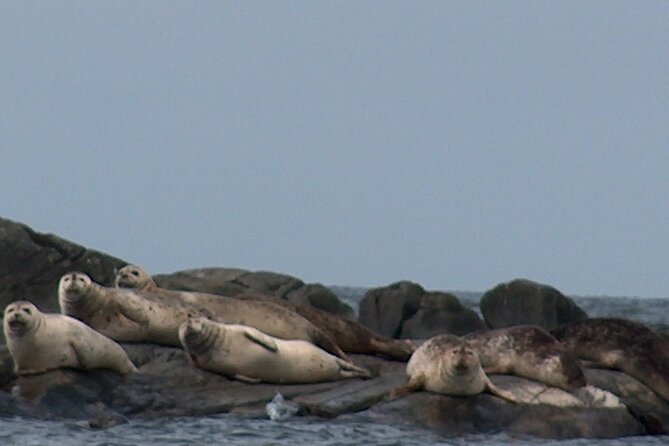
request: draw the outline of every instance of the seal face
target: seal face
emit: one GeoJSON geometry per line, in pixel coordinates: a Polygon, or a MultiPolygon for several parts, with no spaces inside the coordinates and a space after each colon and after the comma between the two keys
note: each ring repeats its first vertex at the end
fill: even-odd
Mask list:
{"type": "Polygon", "coordinates": [[[546,331],[537,326],[524,325],[470,333],[462,337],[478,354],[482,366],[487,373],[511,374],[531,379],[570,391],[586,385],[585,377],[576,357],[562,349],[558,341],[546,331]]]}
{"type": "Polygon", "coordinates": [[[586,366],[620,370],[637,379],[663,398],[669,402],[669,342],[643,324],[629,320],[617,318],[593,318],[556,328],[551,332],[562,344],[565,349],[586,362],[586,366]]]}
{"type": "Polygon", "coordinates": [[[157,286],[151,275],[142,268],[136,265],[130,264],[120,269],[117,273],[115,279],[115,286],[118,288],[127,288],[143,290],[150,290],[158,287],[157,286]]]}
{"type": "Polygon", "coordinates": [[[214,317],[209,311],[194,304],[172,297],[158,296],[146,291],[105,287],[93,282],[86,274],[79,272],[72,272],[62,276],[59,285],[59,301],[61,312],[81,320],[96,330],[117,341],[124,342],[147,342],[180,347],[178,336],[179,325],[190,317],[214,317]]]}
{"type": "Polygon", "coordinates": [[[64,367],[85,369],[100,368],[109,369],[123,375],[137,371],[125,352],[116,342],[97,332],[78,320],[65,315],[42,313],[33,303],[26,301],[16,301],[5,307],[3,327],[8,347],[14,363],[17,374],[22,375],[33,374],[64,367]]]}
{"type": "Polygon", "coordinates": [[[371,377],[367,371],[330,354],[308,342],[301,340],[284,340],[267,335],[252,327],[215,322],[204,318],[193,318],[182,324],[179,329],[179,337],[183,347],[191,360],[197,367],[247,382],[290,383],[311,383],[358,377],[366,378],[371,377]]]}
{"type": "Polygon", "coordinates": [[[271,336],[283,339],[299,339],[311,342],[326,351],[344,359],[349,360],[337,343],[326,332],[292,309],[271,301],[252,299],[243,299],[205,293],[170,290],[158,287],[148,273],[136,265],[128,265],[117,272],[115,283],[119,286],[132,286],[143,287],[141,292],[148,292],[158,298],[177,300],[206,309],[211,315],[213,319],[230,324],[240,324],[253,327],[271,336]]]}
{"type": "Polygon", "coordinates": [[[433,337],[418,347],[407,363],[406,372],[409,378],[408,383],[393,390],[388,398],[393,399],[415,390],[424,390],[449,395],[461,396],[476,395],[484,391],[488,391],[493,394],[513,402],[518,402],[512,393],[498,388],[490,381],[481,366],[479,358],[475,350],[467,342],[456,336],[446,334],[433,337]]]}

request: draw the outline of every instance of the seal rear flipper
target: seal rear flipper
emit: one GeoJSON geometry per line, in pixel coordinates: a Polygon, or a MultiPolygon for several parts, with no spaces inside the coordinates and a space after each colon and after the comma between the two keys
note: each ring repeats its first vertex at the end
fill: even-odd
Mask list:
{"type": "Polygon", "coordinates": [[[371,373],[367,370],[363,368],[359,367],[352,363],[338,358],[336,358],[336,361],[339,366],[341,370],[342,376],[347,377],[358,377],[366,379],[369,379],[373,377],[371,373]]]}
{"type": "Polygon", "coordinates": [[[423,389],[425,384],[425,378],[423,374],[416,376],[409,379],[409,380],[405,385],[397,387],[390,391],[389,395],[384,399],[387,401],[392,401],[408,394],[409,393],[423,389]]]}
{"type": "Polygon", "coordinates": [[[327,335],[320,330],[316,330],[316,331],[312,333],[312,343],[317,346],[329,353],[342,359],[351,363],[350,359],[339,346],[334,340],[327,335]]]}
{"type": "Polygon", "coordinates": [[[244,336],[253,342],[268,350],[272,352],[278,352],[278,347],[275,341],[269,337],[260,332],[256,332],[244,331],[244,336]]]}
{"type": "Polygon", "coordinates": [[[374,338],[370,340],[370,344],[375,350],[375,351],[388,357],[402,361],[407,361],[411,356],[417,347],[413,341],[406,339],[399,340],[395,339],[378,339],[374,338]]]}
{"type": "Polygon", "coordinates": [[[247,377],[249,376],[239,374],[235,374],[234,376],[233,374],[233,379],[237,380],[251,384],[257,384],[261,382],[261,379],[257,378],[247,377]]]}

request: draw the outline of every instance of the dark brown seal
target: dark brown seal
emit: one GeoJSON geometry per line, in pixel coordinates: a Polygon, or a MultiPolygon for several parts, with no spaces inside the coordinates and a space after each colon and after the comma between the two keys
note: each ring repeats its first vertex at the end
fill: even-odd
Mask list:
{"type": "Polygon", "coordinates": [[[579,358],[587,361],[587,366],[620,370],[640,381],[663,398],[669,402],[669,342],[643,324],[630,320],[614,318],[594,318],[566,325],[552,330],[553,335],[561,342],[566,350],[570,351],[579,358]]]}

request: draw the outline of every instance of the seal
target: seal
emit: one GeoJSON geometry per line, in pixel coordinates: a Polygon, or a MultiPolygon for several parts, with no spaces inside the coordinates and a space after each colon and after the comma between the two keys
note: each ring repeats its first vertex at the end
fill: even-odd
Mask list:
{"type": "Polygon", "coordinates": [[[92,281],[89,276],[81,272],[71,272],[62,276],[59,283],[59,302],[61,313],[77,318],[101,333],[119,342],[145,342],[179,347],[178,327],[190,317],[215,317],[205,309],[173,297],[156,296],[145,291],[104,287],[92,281]]]}
{"type": "Polygon", "coordinates": [[[669,342],[643,324],[629,320],[617,318],[593,318],[556,328],[551,332],[567,351],[571,352],[580,359],[585,360],[584,364],[588,367],[616,369],[628,374],[644,384],[664,399],[669,401],[669,342]]]}
{"type": "Polygon", "coordinates": [[[121,346],[109,338],[99,333],[80,321],[66,315],[43,313],[33,303],[26,301],[16,301],[5,307],[3,327],[8,349],[15,365],[15,372],[20,376],[40,373],[59,368],[94,369],[108,369],[122,375],[138,371],[121,346]]]}
{"type": "Polygon", "coordinates": [[[369,372],[349,362],[330,354],[308,342],[301,340],[284,340],[270,336],[252,327],[242,325],[219,323],[203,318],[193,318],[181,325],[179,329],[180,340],[189,358],[196,367],[224,375],[233,379],[251,383],[265,382],[270,383],[295,384],[323,382],[355,377],[370,378],[369,372]]]}
{"type": "Polygon", "coordinates": [[[147,292],[166,299],[177,299],[204,308],[214,315],[216,320],[224,323],[245,325],[253,327],[271,336],[283,339],[296,339],[308,341],[334,355],[347,360],[347,356],[338,344],[328,334],[301,315],[291,309],[273,302],[254,299],[248,300],[213,294],[194,292],[171,290],[158,287],[152,277],[143,269],[134,265],[127,265],[117,272],[115,283],[117,287],[136,287],[142,292],[147,292]]]}
{"type": "Polygon", "coordinates": [[[580,365],[576,357],[562,349],[560,343],[550,334],[538,326],[522,325],[491,330],[483,330],[470,333],[462,337],[476,352],[482,366],[487,374],[510,374],[538,381],[570,392],[586,385],[586,381],[580,365]]]}
{"type": "Polygon", "coordinates": [[[475,350],[465,340],[453,335],[445,334],[432,337],[418,347],[407,363],[406,373],[409,377],[407,384],[393,389],[388,396],[389,400],[395,399],[412,391],[423,390],[447,395],[458,396],[476,395],[486,391],[514,403],[518,401],[512,393],[499,388],[492,383],[484,371],[475,350]]]}
{"type": "MultiPolygon", "coordinates": [[[[399,340],[383,337],[373,332],[358,322],[343,318],[323,310],[310,306],[293,304],[283,299],[255,293],[235,295],[231,297],[238,300],[270,302],[289,309],[302,316],[325,333],[345,352],[375,355],[377,354],[406,362],[416,348],[415,344],[409,340],[399,340]]],[[[159,294],[168,290],[160,289],[150,274],[139,266],[130,264],[123,267],[116,273],[115,286],[122,288],[131,288],[151,291],[159,294]]]]}

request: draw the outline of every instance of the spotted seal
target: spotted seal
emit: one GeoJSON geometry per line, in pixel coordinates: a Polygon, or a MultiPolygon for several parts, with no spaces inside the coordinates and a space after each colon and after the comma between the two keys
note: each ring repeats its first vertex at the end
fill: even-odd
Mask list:
{"type": "Polygon", "coordinates": [[[99,333],[77,319],[61,314],[42,313],[33,303],[26,301],[15,301],[7,306],[4,311],[3,328],[9,352],[14,362],[16,373],[21,376],[40,373],[59,368],[96,369],[108,369],[122,375],[138,371],[122,347],[111,339],[99,333]]]}

